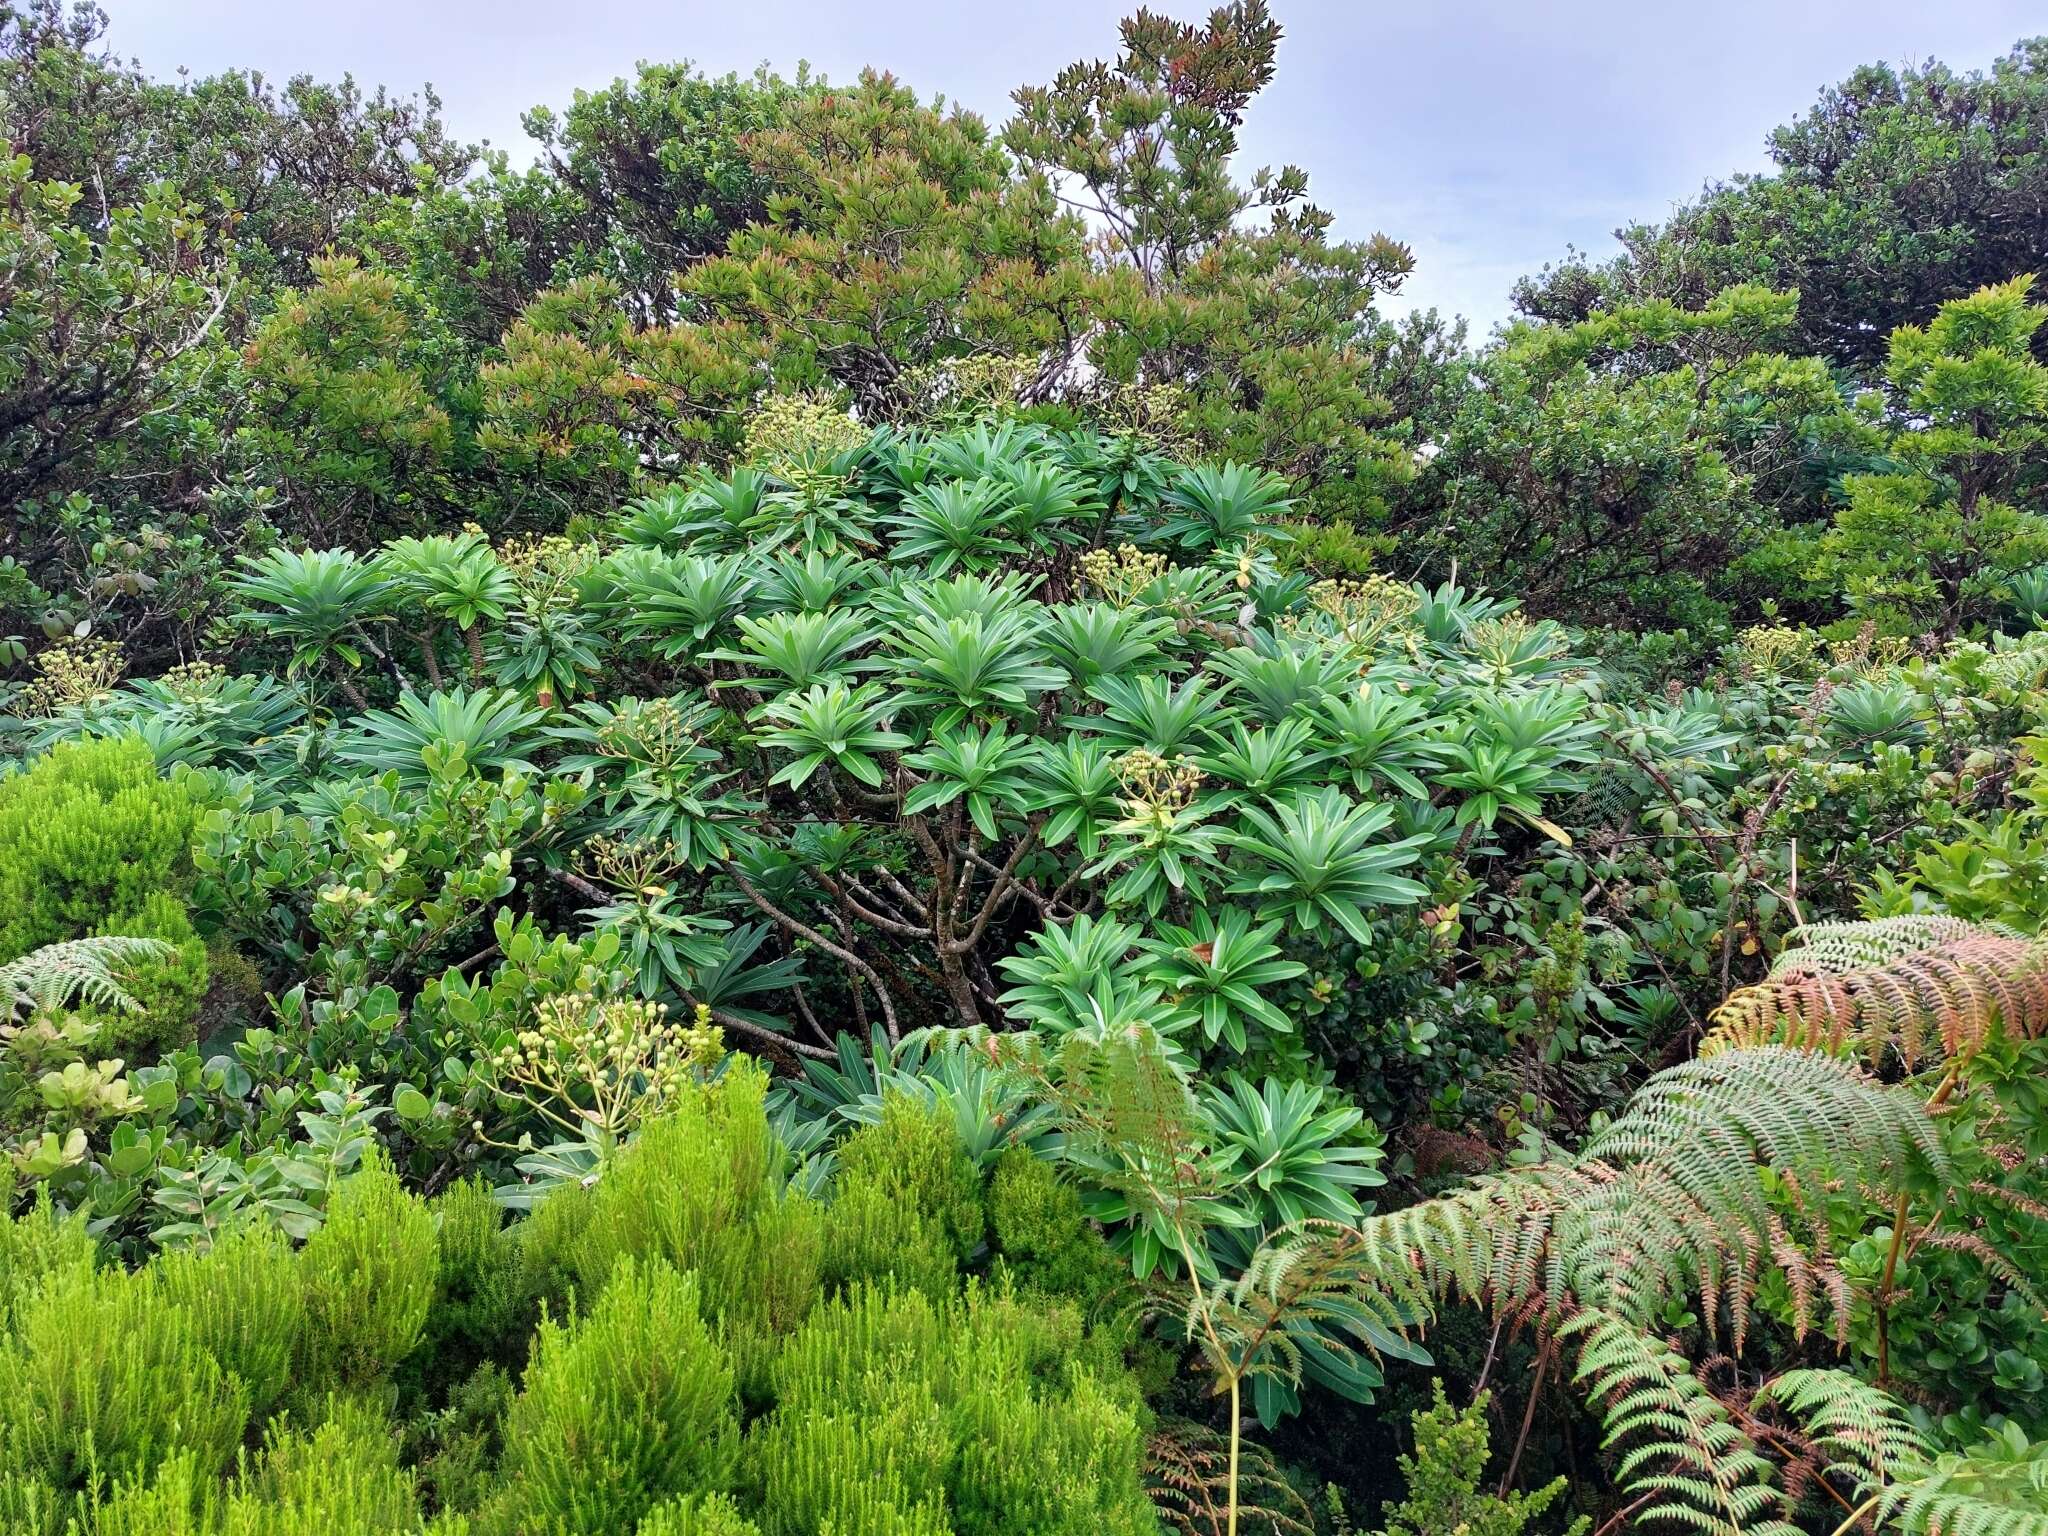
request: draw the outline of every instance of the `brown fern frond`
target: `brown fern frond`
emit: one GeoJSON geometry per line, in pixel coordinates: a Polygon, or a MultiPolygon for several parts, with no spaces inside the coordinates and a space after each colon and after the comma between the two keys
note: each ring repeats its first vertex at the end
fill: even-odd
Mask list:
{"type": "MultiPolygon", "coordinates": [[[[1228,1439],[1208,1427],[1188,1420],[1164,1420],[1147,1440],[1145,1473],[1154,1508],[1166,1525],[1185,1536],[1223,1536],[1227,1525],[1228,1489],[1228,1439]]],[[[1257,1536],[1313,1536],[1315,1514],[1301,1494],[1279,1474],[1277,1466],[1264,1448],[1246,1441],[1240,1446],[1239,1529],[1257,1536]]]]}
{"type": "MultiPolygon", "coordinates": [[[[1998,1029],[2024,1039],[2048,1033],[2048,944],[1978,927],[1930,947],[1890,956],[1877,964],[1847,969],[1829,967],[1845,951],[1839,943],[1812,968],[1800,963],[1805,948],[1790,950],[1765,982],[1736,991],[1715,1012],[1700,1055],[1773,1045],[1834,1054],[1854,1052],[1875,1064],[1897,1057],[1910,1072],[1941,1060],[1970,1056],[1998,1029]]],[[[1842,930],[1878,925],[1835,925],[1842,930]]]]}

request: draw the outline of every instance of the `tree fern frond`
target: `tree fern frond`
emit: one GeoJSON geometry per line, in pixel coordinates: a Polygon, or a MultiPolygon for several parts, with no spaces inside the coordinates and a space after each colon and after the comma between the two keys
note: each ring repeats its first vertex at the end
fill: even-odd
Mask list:
{"type": "Polygon", "coordinates": [[[1557,1331],[1558,1338],[1578,1340],[1579,1354],[1575,1375],[1602,1409],[1605,1447],[1621,1451],[1616,1477],[1623,1489],[1648,1499],[1628,1527],[1634,1531],[1668,1523],[1725,1536],[1794,1536],[1795,1528],[1778,1516],[1784,1497],[1774,1483],[1774,1468],[1679,1354],[1654,1336],[1605,1311],[1590,1307],[1567,1320],[1557,1331]]]}
{"type": "MultiPolygon", "coordinates": [[[[1186,1420],[1165,1420],[1153,1431],[1146,1444],[1146,1476],[1148,1491],[1160,1518],[1181,1536],[1217,1536],[1226,1529],[1229,1457],[1227,1440],[1206,1426],[1186,1420]]],[[[1238,1488],[1240,1521],[1248,1531],[1270,1532],[1272,1536],[1311,1536],[1315,1528],[1313,1509],[1283,1476],[1264,1448],[1248,1442],[1242,1445],[1238,1488]]]]}
{"type": "Polygon", "coordinates": [[[2048,1536],[2048,1462],[2038,1454],[2023,1460],[1989,1460],[1971,1456],[1947,1455],[1922,1468],[1903,1469],[1899,1479],[1875,1497],[1873,1519],[1878,1529],[1913,1536],[2048,1536]]]}
{"type": "Polygon", "coordinates": [[[1766,1383],[1753,1397],[1753,1406],[1773,1404],[1791,1416],[1825,1462],[1824,1472],[1843,1479],[1871,1528],[1911,1536],[2048,1536],[2048,1447],[1994,1434],[1968,1454],[1940,1453],[1913,1424],[1904,1406],[1883,1390],[1846,1372],[1794,1369],[1766,1383]]]}
{"type": "Polygon", "coordinates": [[[1453,1294],[1502,1310],[1540,1300],[1546,1307],[1595,1306],[1647,1327],[1669,1300],[1698,1295],[1710,1328],[1726,1309],[1738,1350],[1746,1330],[1750,1298],[1768,1268],[1783,1270],[1790,1280],[1795,1327],[1804,1329],[1825,1303],[1838,1335],[1848,1322],[1847,1288],[1828,1255],[1826,1212],[1803,1204],[1798,1191],[1838,1180],[1888,1187],[1915,1161],[1948,1178],[1949,1163],[1925,1109],[1912,1094],[1880,1083],[1849,1062],[1773,1047],[1688,1063],[1650,1079],[1609,1127],[1592,1138],[1576,1160],[1498,1174],[1431,1201],[1369,1218],[1357,1226],[1343,1260],[1353,1280],[1380,1284],[1405,1307],[1453,1294]]]}
{"type": "MultiPolygon", "coordinates": [[[[1714,1013],[1701,1055],[1776,1044],[1832,1053],[1854,1051],[1877,1063],[1896,1053],[1909,1069],[1976,1052],[1996,1028],[2025,1039],[2048,1033],[2048,944],[1978,927],[1960,937],[1852,969],[1808,968],[1782,959],[1770,979],[1732,994],[1714,1013]]],[[[1839,937],[1828,944],[1822,964],[1850,955],[1855,941],[1839,937]]],[[[1878,927],[1874,925],[1838,925],[1840,931],[1878,927]]],[[[1891,940],[1881,937],[1870,942],[1879,949],[1891,940]]]]}
{"type": "Polygon", "coordinates": [[[1859,1494],[1895,1480],[1901,1468],[1919,1467],[1933,1460],[1929,1443],[1913,1425],[1903,1405],[1885,1391],[1845,1371],[1796,1368],[1765,1383],[1751,1399],[1754,1406],[1774,1403],[1797,1420],[1806,1438],[1829,1459],[1828,1470],[1847,1474],[1859,1494]]]}
{"type": "Polygon", "coordinates": [[[124,984],[124,971],[138,964],[164,959],[173,953],[173,946],[160,939],[101,935],[49,944],[0,966],[0,999],[5,999],[10,1014],[57,1012],[75,999],[88,1005],[128,1011],[139,1006],[124,984]]]}
{"type": "Polygon", "coordinates": [[[2004,925],[1980,924],[1945,914],[1909,914],[1871,920],[1826,922],[1803,925],[1792,930],[1768,973],[1775,979],[1791,973],[1832,974],[1878,967],[1921,951],[1981,936],[2016,938],[2023,936],[2004,925]]]}

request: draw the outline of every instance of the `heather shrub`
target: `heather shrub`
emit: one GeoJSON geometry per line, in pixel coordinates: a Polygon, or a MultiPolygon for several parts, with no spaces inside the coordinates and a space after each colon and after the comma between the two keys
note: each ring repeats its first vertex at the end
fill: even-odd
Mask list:
{"type": "Polygon", "coordinates": [[[660,1257],[681,1271],[697,1268],[708,1247],[748,1220],[767,1198],[771,1136],[762,1107],[767,1075],[760,1068],[738,1061],[717,1083],[683,1094],[667,1112],[649,1122],[594,1189],[588,1223],[577,1247],[576,1265],[582,1288],[594,1293],[621,1257],[660,1257]]]}
{"type": "Polygon", "coordinates": [[[222,1367],[209,1346],[209,1330],[191,1308],[170,1301],[149,1275],[71,1264],[51,1271],[32,1295],[17,1301],[12,1332],[0,1345],[0,1448],[9,1467],[70,1497],[144,1477],[170,1455],[187,1452],[200,1472],[210,1475],[228,1463],[250,1417],[248,1387],[222,1367]]]}
{"type": "Polygon", "coordinates": [[[984,1229],[980,1177],[948,1118],[899,1094],[884,1099],[878,1121],[849,1135],[839,1148],[839,1174],[825,1223],[824,1272],[832,1287],[886,1280],[939,1297],[952,1293],[960,1265],[982,1249],[984,1229]]]}
{"type": "Polygon", "coordinates": [[[406,1367],[405,1385],[437,1402],[486,1361],[504,1361],[515,1353],[522,1328],[530,1319],[520,1248],[505,1224],[505,1212],[481,1180],[461,1180],[431,1203],[437,1254],[437,1288],[419,1343],[406,1367]]]}
{"type": "Polygon", "coordinates": [[[1128,1286],[1128,1269],[1086,1220],[1078,1191],[1061,1177],[1054,1164],[1014,1147],[999,1160],[988,1187],[987,1208],[993,1244],[1005,1270],[1019,1286],[1087,1303],[1094,1303],[1128,1286]]]}
{"type": "Polygon", "coordinates": [[[160,1254],[145,1271],[167,1302],[188,1312],[200,1341],[222,1367],[243,1383],[251,1416],[259,1419],[286,1396],[307,1312],[302,1262],[284,1237],[268,1226],[251,1223],[226,1230],[207,1250],[176,1250],[160,1254]]]}
{"type": "Polygon", "coordinates": [[[641,1521],[635,1536],[761,1536],[759,1527],[741,1514],[731,1500],[722,1495],[713,1495],[707,1498],[685,1498],[663,1505],[652,1511],[641,1521]]]}
{"type": "Polygon", "coordinates": [[[507,1421],[505,1455],[513,1530],[599,1536],[630,1528],[650,1508],[678,1494],[722,1491],[731,1481],[739,1438],[732,1371],[699,1313],[697,1280],[658,1259],[642,1260],[623,1258],[585,1316],[569,1323],[544,1318],[534,1340],[531,1363],[507,1421]]]}
{"type": "Polygon", "coordinates": [[[405,1190],[387,1164],[374,1157],[334,1192],[324,1224],[308,1241],[299,1259],[305,1289],[306,1325],[301,1361],[301,1386],[367,1385],[385,1378],[418,1345],[436,1292],[439,1258],[433,1218],[425,1204],[405,1190]]]}
{"type": "Polygon", "coordinates": [[[320,1405],[320,1422],[304,1430],[282,1419],[273,1422],[260,1455],[244,1456],[237,1476],[223,1489],[199,1475],[189,1454],[171,1458],[149,1482],[124,1486],[95,1509],[91,1526],[94,1536],[413,1536],[422,1529],[413,1476],[400,1466],[398,1441],[380,1411],[361,1402],[339,1399],[320,1405]]]}
{"type": "Polygon", "coordinates": [[[40,1199],[12,1220],[6,1214],[12,1203],[14,1184],[11,1168],[0,1167],[0,1336],[4,1336],[17,1303],[30,1299],[51,1272],[91,1266],[97,1249],[81,1214],[60,1212],[46,1199],[40,1199]]]}
{"type": "Polygon", "coordinates": [[[1155,1519],[1138,1479],[1140,1429],[1133,1395],[1109,1390],[1066,1352],[1079,1327],[981,1292],[937,1301],[919,1292],[863,1286],[819,1308],[786,1346],[776,1368],[777,1408],[755,1433],[758,1479],[765,1492],[762,1527],[773,1536],[819,1531],[1011,1533],[1153,1532],[1155,1519]]]}

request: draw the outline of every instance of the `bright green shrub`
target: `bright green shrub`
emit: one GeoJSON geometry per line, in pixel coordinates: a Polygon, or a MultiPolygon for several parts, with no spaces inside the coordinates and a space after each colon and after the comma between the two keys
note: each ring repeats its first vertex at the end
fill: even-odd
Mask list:
{"type": "Polygon", "coordinates": [[[902,1095],[891,1095],[884,1101],[879,1122],[848,1137],[839,1150],[841,1188],[867,1183],[891,1193],[931,1216],[945,1232],[963,1261],[972,1257],[983,1243],[985,1232],[980,1176],[963,1150],[949,1115],[902,1095]]]}
{"type": "Polygon", "coordinates": [[[908,1370],[862,1384],[864,1391],[841,1406],[821,1404],[800,1411],[780,1410],[759,1438],[760,1471],[766,1494],[763,1525],[769,1536],[805,1536],[825,1529],[853,1536],[909,1536],[952,1532],[945,1515],[945,1470],[953,1448],[943,1407],[924,1376],[908,1370]]]}
{"type": "Polygon", "coordinates": [[[186,790],[161,778],[151,751],[137,739],[100,739],[57,745],[25,772],[0,780],[0,951],[12,956],[60,939],[93,931],[112,914],[136,911],[150,894],[175,886],[190,874],[189,846],[196,812],[186,790]]]}
{"type": "Polygon", "coordinates": [[[0,1168],[0,1334],[4,1334],[15,1305],[30,1298],[49,1274],[61,1270],[91,1266],[97,1246],[87,1230],[83,1213],[61,1214],[44,1197],[19,1216],[10,1220],[7,1215],[13,1199],[12,1169],[0,1168]]]}
{"type": "Polygon", "coordinates": [[[160,778],[151,750],[136,738],[111,738],[59,744],[23,772],[0,780],[0,960],[11,959],[50,943],[93,934],[130,933],[167,938],[180,947],[177,957],[145,968],[132,990],[148,1023],[136,1038],[157,1043],[180,1038],[196,1014],[208,973],[204,947],[194,935],[179,894],[191,877],[190,844],[198,810],[184,787],[160,778]]]}
{"type": "Polygon", "coordinates": [[[874,1183],[849,1182],[832,1200],[824,1220],[822,1270],[829,1289],[841,1290],[857,1284],[885,1282],[940,1298],[958,1288],[958,1265],[955,1250],[942,1228],[918,1209],[874,1183]]]}
{"type": "Polygon", "coordinates": [[[305,1346],[301,1359],[301,1385],[368,1384],[390,1373],[418,1344],[436,1292],[439,1257],[433,1218],[424,1203],[405,1191],[387,1163],[373,1156],[333,1193],[323,1226],[308,1241],[299,1258],[306,1296],[305,1346]]]}
{"type": "Polygon", "coordinates": [[[1127,1284],[1128,1268],[1086,1220],[1078,1191],[1060,1177],[1055,1165],[1022,1148],[1012,1148],[1001,1157],[988,1187],[987,1209],[995,1246],[1008,1273],[1022,1286],[1091,1303],[1127,1284]]]}
{"type": "Polygon", "coordinates": [[[697,1280],[659,1260],[622,1259],[585,1317],[566,1325],[546,1318],[535,1337],[531,1365],[507,1420],[505,1458],[516,1530],[598,1536],[628,1529],[653,1506],[678,1494],[723,1491],[732,1479],[739,1441],[732,1371],[699,1313],[697,1280]]]}
{"type": "Polygon", "coordinates": [[[948,1116],[899,1094],[884,1099],[880,1120],[851,1134],[839,1149],[840,1172],[827,1218],[824,1267],[829,1281],[838,1286],[886,1278],[940,1297],[951,1293],[958,1265],[982,1248],[985,1228],[979,1176],[948,1116]]]}
{"type": "Polygon", "coordinates": [[[399,1466],[397,1441],[380,1412],[360,1402],[337,1399],[325,1405],[324,1420],[311,1430],[297,1430],[281,1419],[272,1424],[265,1450],[242,1470],[225,1492],[197,1474],[189,1454],[170,1458],[148,1483],[124,1487],[97,1507],[91,1528],[95,1536],[411,1536],[421,1528],[413,1477],[399,1466]]]}
{"type": "Polygon", "coordinates": [[[1157,1522],[1138,1475],[1143,1459],[1142,1433],[1129,1403],[1104,1390],[1088,1372],[1075,1367],[1064,1384],[1051,1384],[1041,1398],[1029,1382],[994,1371],[971,1384],[952,1415],[959,1456],[953,1479],[953,1525],[961,1536],[1153,1536],[1157,1522]]]}
{"type": "Polygon", "coordinates": [[[731,1231],[703,1255],[698,1272],[706,1309],[734,1366],[741,1397],[751,1407],[765,1403],[770,1371],[780,1340],[800,1326],[820,1297],[827,1212],[818,1202],[790,1191],[760,1206],[749,1221],[731,1231]]]}
{"type": "Polygon", "coordinates": [[[592,1190],[579,1185],[558,1189],[534,1207],[530,1215],[511,1230],[519,1252],[521,1291],[527,1300],[564,1316],[573,1311],[577,1298],[577,1264],[584,1236],[596,1207],[592,1190]]]}
{"type": "MultiPolygon", "coordinates": [[[[732,1357],[745,1396],[754,1400],[764,1387],[774,1340],[800,1324],[819,1294],[826,1217],[814,1200],[774,1188],[769,1173],[776,1152],[764,1105],[767,1074],[741,1058],[719,1078],[646,1125],[588,1196],[587,1213],[552,1211],[560,1197],[544,1201],[536,1220],[582,1227],[573,1240],[575,1273],[583,1294],[595,1294],[621,1257],[656,1258],[697,1274],[700,1306],[732,1357]]],[[[537,1230],[528,1241],[533,1258],[554,1238],[537,1230]]]]}
{"type": "Polygon", "coordinates": [[[772,1536],[822,1530],[897,1532],[931,1529],[964,1533],[1153,1532],[1156,1520],[1138,1479],[1140,1433],[1134,1393],[1120,1396],[1070,1357],[1079,1323],[1045,1316],[1044,1309],[977,1294],[963,1300],[863,1286],[820,1308],[786,1346],[774,1372],[779,1405],[756,1433],[757,1471],[765,1493],[763,1528],[772,1536]]]}
{"type": "Polygon", "coordinates": [[[33,1296],[17,1305],[14,1331],[0,1346],[0,1448],[6,1465],[68,1493],[144,1477],[175,1451],[189,1451],[200,1471],[210,1473],[226,1465],[249,1419],[247,1387],[223,1369],[207,1345],[208,1330],[189,1308],[172,1303],[149,1275],[71,1265],[51,1272],[33,1296]]]}
{"type": "Polygon", "coordinates": [[[174,952],[163,959],[138,963],[128,973],[127,987],[140,1006],[134,1011],[105,1014],[96,1041],[96,1050],[134,1062],[188,1042],[213,974],[208,948],[196,932],[184,902],[167,889],[147,894],[133,910],[120,913],[99,924],[96,933],[159,939],[173,946],[174,952]]]}
{"type": "Polygon", "coordinates": [[[420,1522],[413,1476],[399,1467],[399,1444],[381,1413],[358,1401],[335,1399],[323,1423],[306,1433],[274,1425],[270,1442],[252,1470],[244,1474],[231,1495],[220,1536],[395,1536],[416,1531],[420,1522]]]}
{"type": "Polygon", "coordinates": [[[679,1270],[695,1269],[707,1244],[741,1224],[766,1199],[772,1139],[762,1106],[767,1074],[749,1062],[738,1061],[717,1083],[681,1097],[670,1111],[649,1122],[596,1187],[589,1221],[577,1252],[578,1275],[585,1291],[597,1291],[621,1256],[663,1258],[679,1270]]]}
{"type": "Polygon", "coordinates": [[[649,1513],[638,1526],[636,1536],[761,1536],[760,1528],[742,1515],[729,1499],[720,1494],[705,1499],[687,1498],[663,1505],[649,1513]]]}
{"type": "Polygon", "coordinates": [[[250,1223],[228,1230],[205,1252],[194,1249],[168,1251],[152,1261],[146,1272],[167,1302],[189,1312],[200,1340],[224,1369],[237,1377],[248,1391],[250,1416],[260,1418],[286,1395],[306,1313],[304,1286],[298,1259],[287,1240],[267,1223],[250,1223]]]}
{"type": "MultiPolygon", "coordinates": [[[[1482,1393],[1471,1406],[1461,1411],[1447,1401],[1442,1381],[1432,1379],[1432,1406],[1414,1412],[1415,1454],[1398,1457],[1407,1486],[1407,1497],[1386,1507],[1384,1536],[1432,1536],[1453,1530],[1475,1536],[1521,1536],[1565,1491],[1567,1481],[1561,1477],[1531,1493],[1511,1493],[1503,1497],[1483,1489],[1491,1440],[1486,1413],[1488,1394],[1482,1393]]],[[[1575,1536],[1590,1524],[1583,1517],[1570,1526],[1575,1536]]]]}
{"type": "MultiPolygon", "coordinates": [[[[0,1528],[13,1536],[62,1536],[68,1502],[40,1478],[15,1470],[0,1471],[0,1528]]],[[[163,1527],[176,1536],[175,1528],[163,1527]]]]}
{"type": "Polygon", "coordinates": [[[94,1506],[90,1524],[94,1536],[213,1536],[220,1519],[220,1494],[210,1479],[199,1476],[190,1453],[179,1453],[164,1461],[149,1478],[127,1481],[94,1506]]]}

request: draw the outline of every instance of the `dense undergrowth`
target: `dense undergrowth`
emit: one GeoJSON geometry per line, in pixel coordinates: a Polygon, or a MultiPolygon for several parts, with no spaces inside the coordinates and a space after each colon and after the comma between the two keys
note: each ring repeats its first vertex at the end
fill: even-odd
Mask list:
{"type": "Polygon", "coordinates": [[[1431,315],[1392,327],[1372,310],[1410,259],[1392,241],[1333,243],[1298,170],[1232,183],[1237,115],[1270,79],[1279,30],[1255,3],[1189,27],[1141,14],[1118,59],[1025,91],[1001,135],[871,76],[856,89],[656,67],[532,123],[546,156],[523,174],[448,142],[431,104],[234,75],[164,86],[99,51],[93,16],[0,5],[0,99],[20,147],[0,219],[0,484],[17,509],[0,550],[0,1065],[0,1529],[50,1536],[281,1531],[906,1536],[993,1532],[2048,1531],[2048,952],[2046,325],[2018,251],[2048,112],[2038,41],[1981,76],[1867,70],[1774,140],[1780,174],[1714,190],[1603,269],[1573,261],[1517,290],[1529,318],[1475,352],[1431,315]],[[1951,228],[1929,242],[1906,143],[1947,146],[1951,228]],[[1866,230],[1855,275],[1827,257],[1848,222],[1866,230]],[[1055,181],[1115,233],[1091,242],[1055,181]]]}

